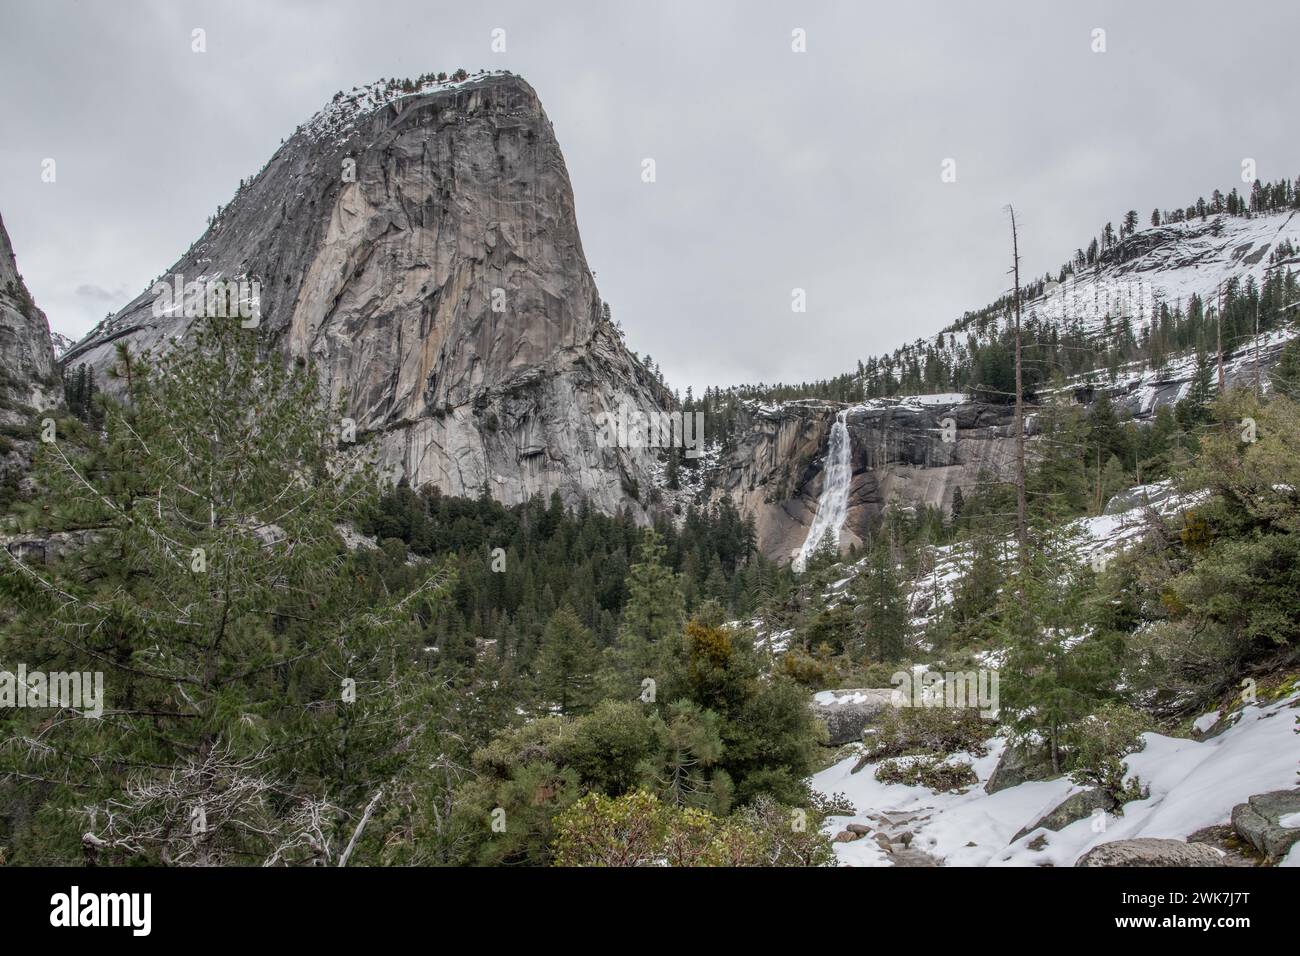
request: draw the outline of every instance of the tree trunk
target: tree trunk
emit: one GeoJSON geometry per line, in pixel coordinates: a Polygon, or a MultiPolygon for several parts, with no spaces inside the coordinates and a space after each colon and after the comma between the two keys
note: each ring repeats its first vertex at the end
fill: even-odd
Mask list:
{"type": "Polygon", "coordinates": [[[1028,560],[1025,473],[1024,421],[1022,367],[1021,314],[1019,271],[1018,239],[1014,208],[1008,205],[1011,219],[1013,242],[1013,256],[1015,336],[1015,419],[1016,451],[1017,527],[1018,558],[1021,571],[1021,579],[1018,586],[1019,595],[1023,604],[1025,594],[1023,576],[1027,569],[1028,560]]]}
{"type": "Polygon", "coordinates": [[[1059,741],[1059,724],[1054,718],[1051,724],[1050,739],[1051,762],[1053,774],[1059,774],[1061,771],[1060,764],[1059,741]]]}

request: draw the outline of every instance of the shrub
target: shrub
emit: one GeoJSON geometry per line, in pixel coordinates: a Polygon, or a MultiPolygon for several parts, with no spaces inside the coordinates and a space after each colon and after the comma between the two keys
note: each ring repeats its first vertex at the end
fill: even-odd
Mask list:
{"type": "Polygon", "coordinates": [[[809,808],[793,808],[780,803],[767,796],[760,797],[732,818],[758,836],[762,865],[788,867],[835,866],[835,857],[829,840],[821,830],[822,821],[833,812],[852,814],[856,812],[851,804],[846,808],[814,794],[809,808]]]}
{"type": "Polygon", "coordinates": [[[836,677],[835,667],[827,661],[818,659],[805,653],[798,649],[791,649],[779,658],[779,668],[781,673],[803,686],[811,688],[821,688],[832,684],[836,677]]]}
{"type": "Polygon", "coordinates": [[[663,802],[644,789],[615,798],[592,792],[555,817],[552,856],[556,866],[819,866],[835,864],[829,840],[820,831],[821,813],[814,807],[811,811],[783,806],[765,797],[731,817],[721,817],[697,807],[678,807],[663,802]]]}
{"type": "Polygon", "coordinates": [[[1131,800],[1143,798],[1143,790],[1137,778],[1125,786],[1123,758],[1142,749],[1144,743],[1140,735],[1151,726],[1144,714],[1120,704],[1106,703],[1094,714],[1068,727],[1063,735],[1063,741],[1071,757],[1071,778],[1080,785],[1095,786],[1107,794],[1119,805],[1131,800]]]}
{"type": "Polygon", "coordinates": [[[832,816],[851,816],[857,814],[857,809],[851,800],[843,792],[837,792],[827,796],[814,792],[813,797],[814,804],[823,817],[832,816]]]}
{"type": "Polygon", "coordinates": [[[973,708],[949,707],[895,707],[885,709],[874,729],[875,733],[866,737],[871,759],[900,756],[929,754],[943,757],[956,753],[983,755],[986,751],[985,742],[991,734],[991,725],[981,717],[979,711],[973,708]]]}
{"type": "Polygon", "coordinates": [[[977,775],[968,763],[950,761],[929,755],[921,756],[888,758],[880,762],[875,773],[876,779],[881,782],[926,787],[935,791],[956,791],[978,784],[977,775]]]}
{"type": "Polygon", "coordinates": [[[656,728],[638,703],[605,701],[598,705],[591,714],[576,719],[565,732],[550,744],[547,755],[558,764],[572,768],[580,775],[583,785],[615,796],[633,788],[644,772],[644,764],[654,756],[657,747],[656,728]]]}

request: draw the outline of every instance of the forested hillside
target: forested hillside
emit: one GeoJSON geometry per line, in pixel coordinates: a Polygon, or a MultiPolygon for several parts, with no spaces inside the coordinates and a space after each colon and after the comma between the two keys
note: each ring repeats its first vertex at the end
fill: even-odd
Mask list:
{"type": "MultiPolygon", "coordinates": [[[[1272,687],[1294,672],[1300,626],[1293,598],[1297,579],[1296,347],[1289,349],[1265,400],[1243,391],[1216,399],[1209,381],[1150,426],[1119,420],[1102,401],[1045,413],[1029,478],[1031,545],[1022,557],[1007,540],[1010,488],[991,480],[944,513],[892,511],[859,558],[823,553],[800,579],[756,555],[749,525],[726,503],[663,516],[655,527],[537,499],[516,508],[384,485],[350,459],[305,367],[282,372],[257,360],[254,333],[227,325],[159,363],[131,360],[125,401],[95,399],[102,435],[72,414],[58,419],[58,440],[41,445],[35,477],[45,494],[17,505],[12,518],[27,532],[3,554],[7,647],[50,670],[95,660],[112,692],[101,720],[6,709],[2,844],[10,862],[294,863],[329,862],[564,863],[647,861],[818,864],[833,860],[819,821],[847,808],[808,790],[825,737],[807,706],[808,693],[829,686],[884,686],[900,668],[965,669],[999,657],[1004,678],[1002,733],[1046,743],[1051,769],[1096,781],[1118,805],[1136,795],[1116,768],[1143,728],[1172,728],[1231,694],[1245,676],[1272,687]],[[1192,502],[1103,567],[1080,558],[1068,528],[1138,481],[1169,480],[1192,502]],[[941,552],[966,550],[948,600],[917,606],[917,584],[934,575],[941,552]]],[[[939,753],[978,747],[998,726],[941,715],[939,753]]],[[[906,764],[906,778],[943,790],[968,783],[934,756],[906,764]]],[[[911,753],[920,716],[900,710],[892,755],[911,753]]]]}
{"type": "Polygon", "coordinates": [[[109,704],[99,719],[24,709],[5,709],[0,844],[15,863],[286,864],[352,862],[497,863],[595,862],[608,852],[606,830],[635,803],[650,826],[642,853],[690,862],[827,862],[829,855],[806,779],[814,764],[819,731],[795,682],[767,677],[768,661],[748,635],[724,627],[727,616],[789,586],[790,575],[755,558],[745,523],[725,507],[643,529],[628,518],[534,501],[516,508],[382,487],[366,468],[356,468],[302,366],[283,372],[256,359],[256,333],[218,323],[195,345],[151,366],[122,349],[116,373],[129,377],[123,402],[99,397],[102,435],[72,415],[57,420],[57,440],[42,445],[34,478],[45,494],[21,503],[12,518],[28,532],[8,544],[0,570],[7,652],[55,671],[93,663],[104,671],[109,704]],[[793,836],[785,825],[796,811],[810,821],[793,836]]]}
{"type": "MultiPolygon", "coordinates": [[[[1159,372],[1177,355],[1232,351],[1263,335],[1288,327],[1300,295],[1296,272],[1300,239],[1300,180],[1254,183],[1249,198],[1217,190],[1185,208],[1151,213],[1149,228],[1134,210],[1123,215],[1118,229],[1110,222],[1056,272],[1025,282],[1019,292],[1025,320],[1022,332],[1027,392],[1079,383],[1114,384],[1130,366],[1159,372]]],[[[965,391],[988,401],[1009,401],[1014,392],[1010,317],[1015,300],[1009,292],[986,307],[966,313],[931,340],[917,340],[888,355],[867,357],[853,371],[819,382],[745,386],[733,390],[738,397],[771,402],[813,397],[848,402],[906,394],[965,391]]]]}

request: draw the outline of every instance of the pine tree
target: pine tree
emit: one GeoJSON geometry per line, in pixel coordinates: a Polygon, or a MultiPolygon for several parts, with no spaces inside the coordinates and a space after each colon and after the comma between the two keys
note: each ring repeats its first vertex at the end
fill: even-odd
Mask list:
{"type": "Polygon", "coordinates": [[[665,472],[665,481],[667,489],[676,491],[680,489],[679,462],[678,448],[671,447],[666,450],[667,460],[665,472]]]}
{"type": "Polygon", "coordinates": [[[544,633],[537,663],[539,685],[547,699],[558,704],[560,714],[564,716],[586,712],[596,700],[596,674],[599,664],[599,650],[589,630],[584,626],[571,606],[566,603],[559,608],[548,623],[544,633]]]}
{"type": "Polygon", "coordinates": [[[435,689],[401,666],[419,653],[412,612],[432,605],[446,580],[437,568],[403,597],[390,597],[358,571],[335,526],[354,519],[374,488],[371,474],[340,459],[310,371],[257,362],[255,333],[224,322],[200,330],[192,347],[175,351],[154,369],[132,362],[130,406],[108,405],[103,443],[93,440],[87,452],[60,441],[44,444],[34,477],[48,502],[47,529],[87,528],[90,535],[53,565],[34,566],[0,549],[0,592],[11,609],[0,643],[4,659],[40,660],[48,670],[104,672],[104,714],[98,721],[64,714],[40,731],[41,745],[33,748],[31,713],[11,715],[0,754],[7,771],[47,781],[42,817],[32,833],[43,859],[168,864],[335,862],[374,801],[385,795],[399,803],[438,715],[435,689]]]}
{"type": "Polygon", "coordinates": [[[1012,724],[1014,736],[1022,739],[1036,735],[1046,740],[1055,773],[1063,770],[1062,740],[1067,728],[1112,694],[1117,675],[1117,660],[1113,644],[1087,635],[1087,598],[1093,574],[1075,558],[1079,543],[1067,532],[1041,528],[1029,553],[1012,573],[1020,579],[1007,589],[997,611],[1000,639],[1011,649],[1001,669],[1000,705],[1012,724]],[[1012,592],[1022,595],[1018,600],[1007,599],[1012,592]]]}
{"type": "Polygon", "coordinates": [[[685,622],[685,601],[678,578],[665,563],[666,549],[657,531],[646,530],[639,549],[637,562],[631,566],[627,580],[628,598],[612,659],[614,671],[609,695],[621,699],[630,699],[640,694],[643,681],[649,678],[662,685],[673,676],[667,671],[685,622]]]}
{"type": "Polygon", "coordinates": [[[1000,539],[982,527],[969,539],[968,550],[964,555],[964,572],[954,588],[951,616],[960,633],[973,642],[980,641],[989,625],[988,620],[996,604],[1005,577],[1000,558],[1000,539]]]}
{"type": "Polygon", "coordinates": [[[1278,394],[1282,394],[1294,401],[1300,400],[1300,338],[1287,344],[1282,353],[1278,363],[1271,372],[1270,379],[1273,388],[1278,394]]]}
{"type": "Polygon", "coordinates": [[[1211,406],[1214,399],[1215,391],[1213,376],[1213,367],[1205,350],[1198,350],[1195,370],[1186,396],[1177,403],[1175,414],[1178,421],[1185,431],[1192,432],[1211,420],[1211,406]]]}
{"type": "Polygon", "coordinates": [[[681,700],[669,706],[665,717],[655,714],[650,719],[659,746],[656,759],[642,764],[646,783],[653,787],[665,802],[678,806],[700,806],[722,813],[728,812],[731,793],[730,777],[713,769],[724,753],[718,716],[688,700],[681,700]]]}
{"type": "Polygon", "coordinates": [[[859,611],[868,652],[881,663],[897,660],[906,649],[909,627],[906,594],[888,542],[882,534],[880,539],[870,551],[863,581],[859,593],[862,598],[859,611]]]}

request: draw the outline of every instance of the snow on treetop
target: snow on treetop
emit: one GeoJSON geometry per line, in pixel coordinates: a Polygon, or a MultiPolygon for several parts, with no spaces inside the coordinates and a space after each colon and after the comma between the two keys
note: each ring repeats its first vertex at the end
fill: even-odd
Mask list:
{"type": "Polygon", "coordinates": [[[383,78],[366,85],[337,93],[332,101],[302,127],[301,131],[313,140],[319,140],[328,136],[340,138],[351,130],[359,119],[403,98],[458,88],[491,76],[508,75],[508,71],[483,71],[473,74],[458,70],[451,74],[426,74],[414,80],[403,80],[383,78]]]}

